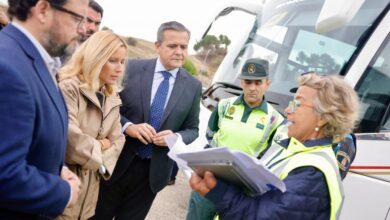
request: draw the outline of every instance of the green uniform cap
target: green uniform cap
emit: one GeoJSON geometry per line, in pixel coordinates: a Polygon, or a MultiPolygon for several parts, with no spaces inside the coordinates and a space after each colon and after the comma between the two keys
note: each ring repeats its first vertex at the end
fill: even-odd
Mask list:
{"type": "Polygon", "coordinates": [[[268,77],[268,66],[269,64],[267,60],[259,59],[248,59],[244,65],[242,69],[242,71],[239,77],[239,79],[246,80],[260,80],[268,77]]]}

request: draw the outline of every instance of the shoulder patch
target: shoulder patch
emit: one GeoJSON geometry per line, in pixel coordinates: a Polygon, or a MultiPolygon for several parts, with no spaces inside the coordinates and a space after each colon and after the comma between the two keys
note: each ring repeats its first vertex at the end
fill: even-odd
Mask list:
{"type": "Polygon", "coordinates": [[[338,165],[341,170],[346,171],[350,165],[350,157],[343,151],[338,151],[336,155],[337,161],[338,161],[338,165]]]}

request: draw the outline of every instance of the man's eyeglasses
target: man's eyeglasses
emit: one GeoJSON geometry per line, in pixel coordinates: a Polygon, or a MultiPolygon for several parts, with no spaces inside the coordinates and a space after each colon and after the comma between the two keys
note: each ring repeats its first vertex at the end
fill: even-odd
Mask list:
{"type": "Polygon", "coordinates": [[[59,5],[52,3],[49,4],[53,7],[53,8],[57,10],[71,15],[76,21],[77,23],[78,21],[78,27],[81,27],[79,26],[85,24],[86,20],[86,17],[83,16],[77,13],[67,9],[59,5]]]}
{"type": "Polygon", "coordinates": [[[290,109],[291,113],[293,113],[297,111],[297,107],[298,108],[302,106],[305,107],[314,108],[314,106],[308,104],[304,104],[300,102],[302,101],[295,99],[294,99],[290,101],[288,106],[290,109]]]}

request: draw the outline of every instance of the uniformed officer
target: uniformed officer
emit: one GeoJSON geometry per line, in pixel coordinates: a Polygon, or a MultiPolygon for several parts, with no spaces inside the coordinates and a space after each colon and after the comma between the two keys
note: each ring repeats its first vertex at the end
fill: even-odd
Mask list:
{"type": "MultiPolygon", "coordinates": [[[[243,94],[239,96],[221,100],[213,112],[209,120],[206,137],[212,147],[226,147],[244,152],[255,157],[260,157],[271,141],[274,133],[279,126],[284,120],[283,116],[269,104],[264,100],[264,94],[268,88],[271,82],[268,77],[268,61],[260,59],[248,59],[244,65],[240,74],[241,86],[243,90],[243,94]]],[[[215,214],[215,209],[213,204],[205,198],[201,197],[198,193],[192,192],[189,204],[189,210],[187,216],[187,220],[202,220],[213,219],[215,214]]]]}

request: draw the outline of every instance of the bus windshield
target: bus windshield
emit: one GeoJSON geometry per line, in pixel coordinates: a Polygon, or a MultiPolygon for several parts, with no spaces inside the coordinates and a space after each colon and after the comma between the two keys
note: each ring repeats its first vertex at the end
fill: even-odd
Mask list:
{"type": "MultiPolygon", "coordinates": [[[[228,62],[222,62],[213,79],[213,83],[222,82],[239,85],[238,76],[245,61],[250,58],[259,58],[268,60],[270,64],[269,69],[272,83],[266,95],[268,100],[277,100],[283,102],[291,97],[290,89],[296,87],[296,79],[300,74],[311,71],[321,74],[338,74],[343,75],[354,55],[365,42],[371,31],[371,28],[380,14],[386,7],[388,0],[365,1],[357,13],[348,24],[330,32],[320,34],[315,32],[315,25],[323,5],[324,0],[280,0],[267,2],[264,6],[261,14],[257,15],[252,24],[250,32],[242,42],[241,46],[228,62]]],[[[280,110],[286,106],[280,106],[280,110]]]]}

